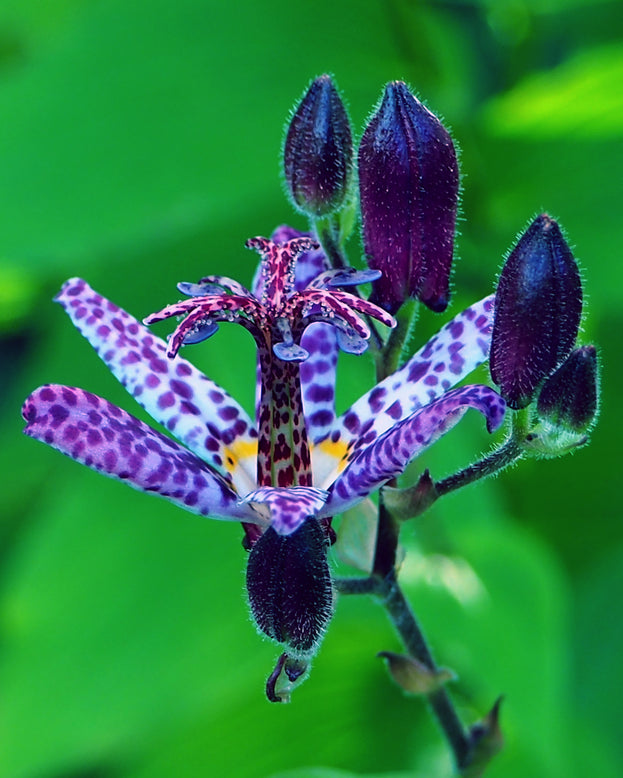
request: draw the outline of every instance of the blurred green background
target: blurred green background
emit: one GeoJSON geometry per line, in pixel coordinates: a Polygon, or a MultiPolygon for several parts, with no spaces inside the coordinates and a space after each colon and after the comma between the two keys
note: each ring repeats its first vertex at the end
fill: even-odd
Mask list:
{"type": "MultiPolygon", "coordinates": [[[[616,402],[623,323],[623,89],[623,4],[618,0],[535,0],[427,2],[400,0],[319,0],[315,2],[183,0],[1,0],[0,7],[0,450],[2,479],[0,534],[0,778],[155,778],[204,775],[249,778],[346,778],[353,775],[443,777],[451,772],[446,749],[420,701],[405,698],[390,682],[375,652],[399,646],[378,605],[343,598],[309,678],[287,706],[270,705],[262,687],[279,651],[256,635],[244,601],[241,532],[236,525],[202,520],[99,476],[21,435],[20,404],[40,383],[59,382],[85,387],[145,418],[50,299],[67,276],[79,275],[140,318],[176,298],[175,282],[221,271],[249,283],[254,264],[242,242],[285,221],[304,227],[283,196],[278,155],[287,114],[312,77],[331,71],[345,96],[358,134],[385,81],[402,77],[447,122],[462,150],[463,196],[452,314],[491,291],[505,251],[532,216],[545,209],[561,221],[581,263],[588,301],[581,340],[599,345],[603,365],[601,418],[590,447],[562,460],[526,462],[496,479],[440,501],[426,517],[405,526],[403,581],[440,661],[459,673],[452,690],[465,720],[474,721],[505,693],[502,720],[508,746],[487,773],[493,778],[613,777],[623,774],[621,698],[623,641],[623,528],[620,507],[622,416],[616,402]]],[[[246,333],[223,326],[218,336],[191,353],[195,362],[251,409],[253,393],[253,349],[246,333]]],[[[428,465],[437,478],[466,463],[490,444],[479,419],[467,419],[412,470],[428,465]]],[[[372,380],[369,361],[352,357],[341,364],[341,408],[372,380]]],[[[418,343],[450,317],[422,314],[418,343]]],[[[361,250],[357,237],[349,245],[357,261],[361,250]]]]}

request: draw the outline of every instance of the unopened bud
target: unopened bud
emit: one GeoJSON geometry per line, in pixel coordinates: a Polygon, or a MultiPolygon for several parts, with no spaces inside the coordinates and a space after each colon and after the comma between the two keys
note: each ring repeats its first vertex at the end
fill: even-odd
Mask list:
{"type": "Polygon", "coordinates": [[[588,345],[574,350],[564,363],[547,379],[539,395],[537,403],[537,413],[538,417],[564,429],[578,433],[584,433],[591,427],[596,417],[598,400],[597,353],[594,346],[588,345]]]}
{"type": "Polygon", "coordinates": [[[387,85],[379,108],[364,131],[359,150],[359,178],[364,246],[369,266],[382,271],[382,277],[373,284],[372,300],[393,314],[409,298],[417,298],[434,311],[443,311],[449,302],[449,278],[452,265],[459,182],[458,164],[452,139],[438,118],[416,99],[403,82],[392,82],[387,85]]]}
{"type": "Polygon", "coordinates": [[[286,182],[295,206],[308,215],[316,217],[327,215],[341,207],[347,194],[352,170],[352,138],[347,111],[329,75],[324,75],[314,80],[293,114],[288,129],[284,147],[284,165],[286,182]]]}
{"type": "Polygon", "coordinates": [[[251,549],[248,561],[246,582],[252,614],[259,629],[269,637],[286,646],[289,656],[296,658],[312,656],[320,641],[333,611],[333,591],[327,560],[327,540],[321,524],[315,518],[309,518],[294,532],[286,536],[280,535],[272,528],[268,528],[251,549]]]}
{"type": "Polygon", "coordinates": [[[540,215],[530,225],[511,252],[500,275],[495,300],[495,311],[490,356],[490,375],[511,408],[519,409],[528,405],[543,382],[571,352],[577,336],[582,310],[582,292],[580,274],[572,253],[562,234],[556,221],[546,215],[540,215]]]}
{"type": "Polygon", "coordinates": [[[598,379],[597,354],[594,346],[590,345],[575,349],[564,363],[546,380],[539,394],[536,407],[536,414],[529,432],[524,441],[525,451],[536,456],[553,457],[561,456],[588,442],[588,433],[597,418],[598,406],[598,379]]]}

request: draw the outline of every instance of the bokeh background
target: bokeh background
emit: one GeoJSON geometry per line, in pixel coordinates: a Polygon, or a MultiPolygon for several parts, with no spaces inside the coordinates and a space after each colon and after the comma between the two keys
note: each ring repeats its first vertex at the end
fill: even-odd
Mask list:
{"type": "MultiPolygon", "coordinates": [[[[376,652],[399,645],[380,608],[368,600],[342,599],[310,678],[286,706],[270,705],[262,687],[279,651],[255,633],[244,600],[242,535],[237,525],[203,520],[92,473],[21,434],[20,404],[41,383],[60,382],[89,388],[145,418],[50,299],[66,278],[77,274],[140,318],[176,298],[175,283],[222,271],[249,283],[254,263],[242,242],[283,222],[305,227],[283,196],[279,157],[287,114],[312,77],[330,71],[346,97],[358,135],[386,80],[404,78],[445,119],[462,151],[463,196],[452,309],[446,316],[421,315],[417,342],[472,301],[491,292],[504,254],[531,217],[545,209],[561,221],[581,263],[588,299],[580,340],[598,344],[603,364],[601,417],[589,447],[558,461],[528,461],[500,477],[442,500],[424,517],[405,526],[403,581],[440,661],[460,675],[452,690],[465,720],[475,721],[504,693],[502,717],[507,746],[487,774],[507,778],[613,777],[623,774],[621,700],[623,640],[623,525],[620,506],[622,417],[619,404],[623,323],[623,89],[623,4],[618,0],[537,0],[420,2],[404,0],[241,0],[229,4],[208,0],[3,0],[0,4],[0,666],[0,777],[5,778],[155,778],[208,775],[247,778],[346,778],[354,775],[444,777],[451,772],[445,746],[420,701],[406,698],[390,682],[376,652]]],[[[193,350],[191,359],[250,408],[253,395],[253,348],[246,333],[224,325],[216,338],[193,350]]],[[[467,419],[410,473],[427,465],[438,478],[465,464],[490,445],[479,418],[467,419]]],[[[372,380],[369,361],[350,357],[340,365],[341,408],[372,380]]],[[[357,237],[350,241],[351,258],[359,262],[361,247],[357,237]]]]}

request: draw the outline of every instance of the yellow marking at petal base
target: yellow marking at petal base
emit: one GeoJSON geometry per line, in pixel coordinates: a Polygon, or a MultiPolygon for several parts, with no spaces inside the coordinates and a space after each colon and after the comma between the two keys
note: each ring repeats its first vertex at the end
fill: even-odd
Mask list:
{"type": "Polygon", "coordinates": [[[258,444],[256,439],[237,439],[229,446],[222,446],[223,465],[232,478],[233,483],[239,494],[244,494],[256,487],[256,468],[258,444]]]}
{"type": "Polygon", "coordinates": [[[314,486],[321,488],[327,488],[345,468],[349,461],[350,447],[348,443],[342,440],[334,442],[328,439],[326,439],[317,444],[311,444],[311,450],[312,466],[314,478],[314,486]]]}
{"type": "Polygon", "coordinates": [[[238,439],[230,445],[223,448],[223,456],[226,469],[231,473],[235,470],[240,461],[250,458],[256,459],[258,446],[257,440],[244,440],[238,439]]]}

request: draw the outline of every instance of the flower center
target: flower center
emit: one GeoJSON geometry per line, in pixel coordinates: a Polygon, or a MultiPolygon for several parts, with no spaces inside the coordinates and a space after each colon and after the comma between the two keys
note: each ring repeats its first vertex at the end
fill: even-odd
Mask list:
{"type": "Polygon", "coordinates": [[[300,344],[300,338],[308,325],[317,321],[328,322],[338,329],[338,343],[343,350],[358,353],[366,349],[370,331],[360,313],[373,317],[389,326],[394,326],[394,318],[378,307],[355,295],[342,291],[341,287],[364,283],[378,277],[378,272],[347,269],[321,272],[305,289],[295,290],[294,265],[301,253],[319,248],[312,238],[300,237],[279,244],[258,236],[247,241],[247,246],[262,255],[257,297],[237,282],[222,276],[207,276],[197,284],[183,283],[178,287],[189,299],[169,306],[145,319],[147,325],[174,316],[185,316],[169,340],[168,355],[173,358],[182,345],[200,342],[216,332],[220,321],[234,321],[245,327],[253,337],[258,347],[260,395],[257,412],[258,441],[257,482],[260,487],[312,486],[311,460],[302,399],[299,365],[310,356],[300,344]]]}

